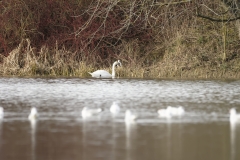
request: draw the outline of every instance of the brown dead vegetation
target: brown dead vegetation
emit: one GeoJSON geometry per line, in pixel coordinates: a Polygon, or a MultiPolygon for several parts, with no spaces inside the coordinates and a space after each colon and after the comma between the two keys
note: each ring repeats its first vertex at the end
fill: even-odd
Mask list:
{"type": "Polygon", "coordinates": [[[240,64],[238,30],[235,25],[235,21],[230,21],[214,22],[197,16],[203,13],[209,16],[225,19],[231,18],[232,14],[215,14],[218,13],[223,13],[227,6],[217,0],[205,0],[191,1],[185,0],[166,3],[161,1],[145,0],[136,0],[132,1],[118,0],[98,0],[94,1],[78,0],[60,1],[44,0],[11,0],[11,1],[0,1],[0,75],[42,75],[65,76],[77,76],[84,77],[88,76],[88,72],[96,69],[103,68],[110,70],[112,62],[117,59],[122,60],[124,68],[118,69],[118,75],[122,77],[150,77],[154,78],[169,77],[203,78],[239,78],[240,64]]]}

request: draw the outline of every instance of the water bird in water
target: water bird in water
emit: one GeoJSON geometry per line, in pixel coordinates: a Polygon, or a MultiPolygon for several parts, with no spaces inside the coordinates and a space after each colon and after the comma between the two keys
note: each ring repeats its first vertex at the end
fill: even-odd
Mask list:
{"type": "Polygon", "coordinates": [[[159,108],[158,113],[160,117],[171,118],[173,116],[182,116],[185,112],[184,108],[180,106],[181,107],[173,107],[169,106],[165,109],[160,109],[159,108]]]}
{"type": "Polygon", "coordinates": [[[131,122],[129,123],[134,122],[135,122],[135,121],[137,118],[137,116],[133,114],[130,110],[126,110],[125,115],[125,122],[127,123],[131,122]]]}
{"type": "Polygon", "coordinates": [[[102,109],[101,108],[93,109],[92,109],[85,107],[82,109],[81,115],[82,113],[82,117],[88,117],[99,114],[101,111],[102,113],[102,109]]]}
{"type": "Polygon", "coordinates": [[[38,117],[38,113],[36,108],[34,107],[30,109],[32,110],[31,111],[28,117],[29,120],[36,120],[38,117]]]}
{"type": "Polygon", "coordinates": [[[1,106],[0,108],[0,118],[1,120],[4,116],[4,110],[1,106]]]}
{"type": "Polygon", "coordinates": [[[92,73],[89,72],[87,73],[91,74],[92,77],[97,78],[115,78],[115,67],[119,65],[120,66],[122,66],[121,62],[120,61],[120,60],[116,61],[115,61],[112,66],[112,74],[111,74],[108,72],[104,70],[98,70],[92,73]]]}
{"type": "Polygon", "coordinates": [[[113,102],[113,103],[110,108],[110,112],[113,114],[118,114],[120,112],[120,108],[117,102],[113,102]]]}
{"type": "Polygon", "coordinates": [[[230,122],[234,123],[235,122],[239,121],[240,123],[240,114],[237,114],[237,112],[235,108],[231,108],[230,111],[230,122]]]}

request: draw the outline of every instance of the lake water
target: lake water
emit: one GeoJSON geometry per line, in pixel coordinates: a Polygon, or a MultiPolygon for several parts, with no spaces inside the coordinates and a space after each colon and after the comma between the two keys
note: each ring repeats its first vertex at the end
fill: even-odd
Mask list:
{"type": "Polygon", "coordinates": [[[229,122],[229,109],[235,107],[240,113],[240,80],[227,81],[219,80],[176,80],[132,79],[111,79],[105,80],[101,79],[59,78],[0,78],[0,106],[4,108],[4,117],[0,121],[0,160],[122,160],[157,160],[161,159],[168,160],[240,160],[240,122],[233,124],[229,122]],[[168,107],[169,106],[175,107],[182,106],[185,110],[185,114],[181,116],[176,116],[169,118],[159,117],[157,111],[168,107]],[[84,107],[95,108],[101,108],[104,110],[100,114],[85,118],[82,117],[81,112],[84,107]],[[137,122],[129,123],[125,123],[124,118],[126,109],[129,109],[138,116],[137,122]],[[40,116],[36,122],[29,121],[27,117],[32,107],[37,107],[40,116]],[[113,102],[117,102],[121,108],[120,113],[114,116],[110,113],[109,108],[113,102]]]}

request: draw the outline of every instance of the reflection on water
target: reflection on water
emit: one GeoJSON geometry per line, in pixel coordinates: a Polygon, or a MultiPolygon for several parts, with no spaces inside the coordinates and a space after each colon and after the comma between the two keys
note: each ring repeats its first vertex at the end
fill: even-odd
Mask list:
{"type": "Polygon", "coordinates": [[[240,137],[238,137],[236,136],[240,134],[237,134],[237,131],[239,130],[237,130],[240,126],[240,122],[231,122],[230,125],[230,133],[231,131],[230,135],[231,134],[230,138],[231,146],[231,160],[237,160],[239,159],[239,155],[236,155],[240,153],[236,151],[239,151],[239,147],[237,145],[239,144],[237,143],[240,139],[240,137]]]}
{"type": "Polygon", "coordinates": [[[2,152],[2,140],[3,142],[2,133],[2,119],[0,119],[0,159],[3,159],[1,158],[2,152]]]}
{"type": "Polygon", "coordinates": [[[137,128],[137,123],[135,122],[131,122],[133,123],[125,123],[126,127],[126,143],[127,157],[126,159],[128,160],[135,159],[133,151],[134,151],[134,143],[135,145],[134,140],[135,140],[137,135],[136,136],[137,128]]]}
{"type": "Polygon", "coordinates": [[[235,136],[236,132],[235,134],[236,131],[235,132],[236,127],[236,125],[235,127],[236,123],[231,123],[230,125],[231,129],[230,127],[231,137],[230,136],[231,140],[230,143],[231,141],[231,160],[235,160],[235,156],[236,152],[235,150],[237,149],[235,147],[236,143],[235,145],[236,137],[235,139],[236,135],[235,136]]]}
{"type": "Polygon", "coordinates": [[[36,119],[32,119],[30,120],[31,128],[31,148],[32,160],[36,160],[36,152],[35,154],[36,150],[36,134],[37,120],[36,119]]]}
{"type": "Polygon", "coordinates": [[[235,107],[240,113],[240,81],[203,81],[194,80],[190,81],[182,80],[149,80],[127,79],[102,80],[100,79],[64,79],[0,78],[0,105],[5,109],[4,119],[0,121],[0,160],[42,160],[40,159],[49,160],[55,159],[60,160],[70,159],[93,160],[101,159],[108,160],[130,160],[134,159],[141,160],[151,159],[182,160],[210,160],[214,159],[221,160],[240,160],[240,123],[229,123],[229,109],[235,107]],[[167,106],[177,107],[182,106],[186,112],[181,116],[173,116],[169,118],[163,117],[159,117],[157,110],[169,107],[167,106]],[[85,107],[91,109],[102,108],[103,112],[86,117],[82,117],[81,111],[85,107]],[[30,121],[27,119],[30,108],[37,107],[39,114],[39,119],[36,121],[30,121]],[[138,116],[137,120],[130,123],[125,122],[125,112],[128,108],[138,116]],[[113,102],[117,102],[121,109],[116,114],[112,114],[109,109],[113,102]]]}
{"type": "Polygon", "coordinates": [[[112,159],[113,160],[117,160],[117,153],[116,153],[118,149],[118,140],[119,134],[117,128],[118,127],[116,123],[112,123],[112,127],[111,130],[112,134],[111,136],[112,140],[112,144],[110,156],[112,159]]]}

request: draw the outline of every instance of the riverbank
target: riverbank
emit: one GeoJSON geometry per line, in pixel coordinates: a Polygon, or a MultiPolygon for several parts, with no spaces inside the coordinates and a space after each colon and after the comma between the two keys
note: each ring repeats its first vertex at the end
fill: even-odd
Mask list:
{"type": "MultiPolygon", "coordinates": [[[[232,79],[240,78],[240,58],[236,57],[224,62],[215,58],[212,60],[207,55],[204,57],[199,57],[198,53],[189,55],[184,52],[172,54],[169,53],[164,55],[161,60],[150,65],[144,65],[144,61],[133,56],[131,57],[132,61],[130,62],[123,58],[118,57],[122,62],[123,67],[116,68],[116,73],[118,77],[131,78],[213,78],[217,79],[221,78],[232,79]]],[[[36,52],[36,49],[31,47],[30,40],[23,40],[17,48],[10,52],[8,57],[2,57],[1,59],[3,63],[0,66],[0,75],[5,76],[62,76],[69,77],[67,76],[80,77],[91,77],[88,73],[100,69],[105,69],[111,73],[111,66],[113,62],[108,61],[108,65],[102,65],[90,60],[94,58],[85,57],[81,60],[77,62],[73,53],[64,49],[60,49],[56,48],[53,50],[43,47],[40,52],[36,52]]]]}

